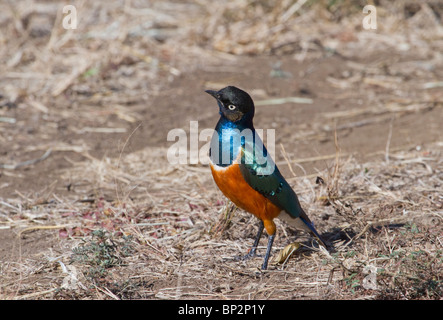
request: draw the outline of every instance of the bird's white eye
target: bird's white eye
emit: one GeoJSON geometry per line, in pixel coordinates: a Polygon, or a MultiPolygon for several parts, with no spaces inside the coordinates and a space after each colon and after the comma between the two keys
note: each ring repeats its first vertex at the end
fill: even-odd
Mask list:
{"type": "Polygon", "coordinates": [[[236,106],[234,105],[230,105],[229,104],[228,109],[232,111],[236,109],[236,106]]]}

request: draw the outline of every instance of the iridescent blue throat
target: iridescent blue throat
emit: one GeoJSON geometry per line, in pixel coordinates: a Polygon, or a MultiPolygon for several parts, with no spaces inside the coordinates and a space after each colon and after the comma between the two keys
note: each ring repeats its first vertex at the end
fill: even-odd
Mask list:
{"type": "Polygon", "coordinates": [[[213,136],[211,141],[210,158],[213,164],[224,167],[228,166],[234,162],[239,156],[240,147],[245,147],[246,140],[251,141],[255,144],[256,134],[252,121],[249,117],[245,117],[239,121],[235,122],[230,121],[222,115],[218,122],[213,136]]]}

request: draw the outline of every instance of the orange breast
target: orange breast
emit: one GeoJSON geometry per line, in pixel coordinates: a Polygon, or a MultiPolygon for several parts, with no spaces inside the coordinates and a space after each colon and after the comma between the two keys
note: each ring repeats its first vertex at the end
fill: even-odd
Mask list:
{"type": "Polygon", "coordinates": [[[244,180],[240,170],[239,165],[234,163],[228,167],[218,167],[211,164],[211,169],[213,177],[217,185],[222,192],[227,197],[240,208],[253,214],[264,222],[267,233],[271,235],[275,233],[275,226],[273,219],[279,215],[282,210],[276,206],[265,197],[255,190],[244,180]]]}

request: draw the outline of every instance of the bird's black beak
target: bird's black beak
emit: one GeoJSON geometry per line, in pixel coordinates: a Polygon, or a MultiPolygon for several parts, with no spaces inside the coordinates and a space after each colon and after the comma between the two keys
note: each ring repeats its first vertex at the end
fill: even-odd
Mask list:
{"type": "Polygon", "coordinates": [[[219,93],[217,92],[219,91],[209,90],[205,90],[205,92],[209,94],[214,97],[214,98],[218,100],[220,97],[219,93]]]}

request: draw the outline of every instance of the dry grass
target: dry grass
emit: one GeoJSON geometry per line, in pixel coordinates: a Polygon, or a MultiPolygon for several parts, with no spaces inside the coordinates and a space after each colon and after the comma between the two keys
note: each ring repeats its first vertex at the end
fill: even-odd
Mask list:
{"type": "MultiPolygon", "coordinates": [[[[75,191],[74,196],[57,192],[55,180],[37,193],[29,192],[23,184],[15,192],[15,197],[0,197],[0,230],[14,236],[1,240],[9,243],[14,256],[0,259],[0,298],[5,299],[204,299],[443,299],[443,251],[442,143],[437,141],[417,147],[391,148],[389,135],[380,155],[370,162],[360,163],[352,156],[338,152],[327,156],[296,158],[287,146],[282,154],[293,175],[289,180],[318,228],[335,249],[330,252],[311,248],[309,239],[301,235],[294,240],[294,230],[279,222],[273,257],[295,240],[303,244],[298,250],[292,247],[281,264],[274,264],[265,272],[259,271],[260,259],[238,262],[233,257],[246,253],[252,243],[257,227],[255,218],[231,206],[214,186],[207,167],[200,165],[171,166],[166,159],[167,146],[151,146],[132,152],[129,146],[141,120],[145,119],[146,101],[151,101],[176,78],[195,69],[218,70],[221,62],[236,59],[237,55],[292,54],[298,62],[334,54],[346,57],[359,52],[361,60],[382,51],[413,51],[418,62],[405,64],[395,60],[388,66],[375,63],[347,62],[354,74],[326,78],[331,87],[354,90],[376,104],[370,107],[323,113],[312,131],[290,133],[295,140],[323,139],[339,132],[375,123],[388,123],[406,114],[417,114],[442,106],[441,81],[431,71],[441,67],[442,24],[433,12],[443,13],[440,3],[428,1],[417,8],[412,1],[379,1],[380,34],[361,31],[360,8],[349,1],[283,1],[275,7],[268,1],[235,1],[208,5],[208,1],[189,1],[178,5],[156,0],[149,9],[134,0],[108,3],[78,1],[74,3],[81,14],[78,32],[61,29],[60,5],[54,2],[21,1],[16,4],[0,3],[0,60],[5,67],[0,72],[0,146],[0,177],[24,179],[30,172],[17,170],[44,162],[56,154],[71,166],[52,170],[75,191]],[[126,133],[114,154],[97,157],[89,140],[95,133],[113,138],[119,133],[126,133]],[[320,160],[326,165],[314,175],[295,176],[295,166],[320,160]],[[37,254],[26,251],[38,240],[49,245],[37,254]],[[402,83],[406,77],[418,77],[418,81],[402,83]],[[23,152],[31,154],[30,160],[22,159],[23,152]],[[27,118],[45,119],[37,124],[27,118]]],[[[0,192],[11,187],[11,183],[0,181],[0,192]]],[[[153,125],[159,120],[145,120],[153,125]]]]}
{"type": "MultiPolygon", "coordinates": [[[[83,184],[94,187],[97,197],[83,202],[58,199],[50,204],[2,202],[3,208],[8,208],[9,216],[21,218],[2,222],[3,227],[22,229],[17,237],[23,237],[29,232],[41,232],[43,228],[56,228],[65,245],[73,249],[60,252],[48,252],[43,259],[2,266],[2,291],[5,298],[30,298],[29,293],[55,298],[159,298],[163,299],[210,298],[244,299],[253,298],[320,298],[437,299],[442,297],[442,201],[440,192],[443,178],[441,156],[443,147],[437,144],[420,151],[413,150],[392,154],[390,164],[370,163],[358,164],[350,158],[339,165],[339,173],[329,176],[327,172],[319,173],[322,183],[314,185],[303,176],[296,179],[297,189],[305,206],[318,221],[317,225],[334,248],[330,253],[311,249],[300,250],[282,265],[274,265],[266,273],[259,270],[260,261],[237,262],[232,258],[248,250],[255,232],[255,219],[241,211],[225,212],[222,196],[213,188],[206,168],[199,166],[170,167],[164,160],[165,150],[135,152],[120,159],[93,160],[78,164],[74,167],[85,180],[83,184]],[[44,272],[52,285],[30,288],[28,280],[44,272]],[[143,174],[146,161],[159,164],[149,175],[143,174]],[[107,230],[97,242],[95,232],[107,230]],[[80,258],[86,247],[92,256],[80,258]],[[13,283],[18,273],[23,282],[13,283]],[[99,243],[108,243],[109,253],[99,243]],[[106,201],[105,194],[113,201],[106,201]]],[[[294,240],[291,229],[279,223],[275,249],[279,250],[294,240]]]]}

